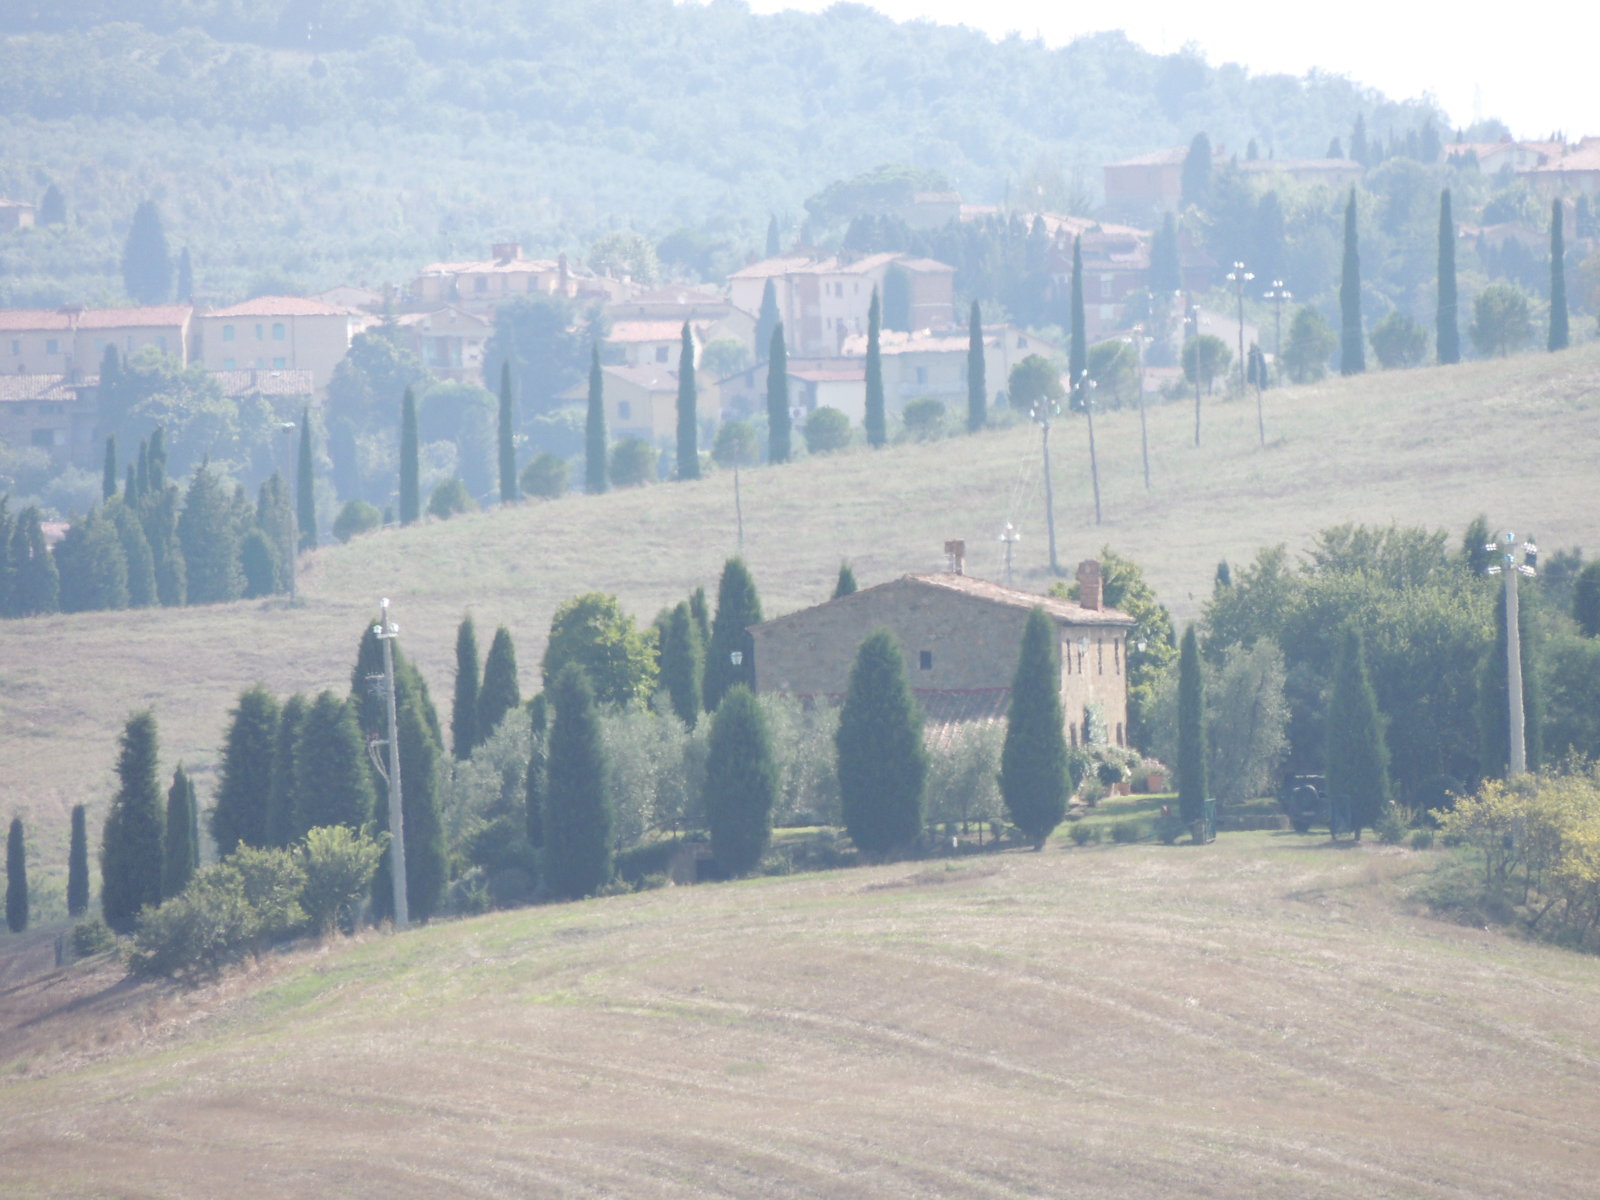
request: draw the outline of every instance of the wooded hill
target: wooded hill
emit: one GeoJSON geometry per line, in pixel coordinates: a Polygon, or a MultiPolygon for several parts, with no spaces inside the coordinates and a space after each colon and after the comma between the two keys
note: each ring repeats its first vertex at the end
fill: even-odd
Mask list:
{"type": "Polygon", "coordinates": [[[463,8],[437,0],[381,0],[355,5],[276,0],[245,6],[202,0],[28,4],[0,13],[0,194],[36,201],[52,181],[66,198],[67,222],[0,242],[0,304],[118,301],[117,259],[135,204],[149,196],[161,203],[172,245],[192,248],[199,297],[405,280],[425,261],[481,253],[491,240],[521,240],[532,252],[579,251],[605,230],[634,227],[656,243],[677,231],[678,270],[717,277],[762,246],[769,213],[798,233],[805,200],[831,182],[889,163],[906,163],[981,203],[1026,196],[1045,207],[1080,212],[1099,192],[1101,163],[1156,147],[1186,144],[1198,129],[1241,155],[1252,138],[1263,155],[1317,156],[1361,114],[1375,137],[1413,132],[1436,113],[1421,102],[1395,103],[1338,77],[1253,76],[1237,65],[1210,66],[1194,54],[1150,55],[1118,34],[1091,35],[1059,50],[1014,35],[997,43],[968,28],[894,22],[861,6],[840,4],[821,14],[756,15],[732,0],[703,5],[647,0],[529,5],[503,0],[463,8]]]}

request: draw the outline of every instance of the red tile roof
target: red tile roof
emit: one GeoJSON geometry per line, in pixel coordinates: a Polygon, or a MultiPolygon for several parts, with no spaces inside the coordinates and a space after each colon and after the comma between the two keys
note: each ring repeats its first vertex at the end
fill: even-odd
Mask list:
{"type": "Polygon", "coordinates": [[[215,318],[272,317],[279,316],[350,316],[350,309],[302,297],[282,296],[266,296],[253,299],[205,315],[215,318]]]}
{"type": "Polygon", "coordinates": [[[86,309],[79,315],[78,327],[82,329],[101,329],[182,326],[188,323],[194,311],[191,305],[169,305],[103,309],[86,309]]]}
{"type": "Polygon", "coordinates": [[[59,310],[2,310],[0,314],[0,331],[13,332],[58,331],[69,331],[72,327],[69,314],[59,310]]]}

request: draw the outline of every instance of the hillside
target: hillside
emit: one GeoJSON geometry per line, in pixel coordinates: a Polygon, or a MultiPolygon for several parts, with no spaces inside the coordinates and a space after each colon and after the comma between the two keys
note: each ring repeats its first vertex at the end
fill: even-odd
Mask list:
{"type": "Polygon", "coordinates": [[[195,994],[115,982],[115,972],[55,975],[0,993],[0,1190],[8,1196],[627,1197],[1401,1197],[1412,1200],[1586,1195],[1600,1166],[1600,961],[1414,915],[1412,898],[1440,854],[1329,845],[1288,833],[1229,835],[1210,848],[1109,847],[908,864],[668,891],[499,914],[292,956],[195,994]]]}
{"type": "Polygon", "coordinates": [[[1374,132],[1407,134],[1435,114],[1425,101],[1394,102],[1338,76],[1253,76],[1236,65],[1210,66],[1196,54],[1150,55],[1117,33],[1087,37],[1059,50],[1017,36],[995,43],[976,31],[922,21],[897,24],[861,5],[839,4],[820,14],[756,15],[736,0],[705,4],[644,0],[526,4],[509,0],[388,0],[352,5],[276,0],[241,5],[199,0],[77,0],[65,4],[25,2],[0,6],[0,196],[37,201],[52,181],[67,200],[65,224],[0,241],[0,302],[13,307],[114,301],[122,289],[117,264],[133,209],[147,196],[162,205],[173,250],[192,248],[198,298],[234,301],[263,290],[313,291],[340,283],[404,283],[426,262],[483,253],[492,241],[516,240],[541,253],[582,253],[600,234],[632,227],[656,242],[677,232],[676,269],[718,278],[760,247],[770,213],[797,235],[805,200],[832,181],[895,162],[934,172],[972,201],[994,203],[1025,190],[1056,207],[1093,202],[1103,161],[1188,141],[1200,129],[1241,154],[1253,138],[1264,155],[1315,156],[1363,114],[1374,132]]]}
{"type": "MultiPolygon", "coordinates": [[[[0,627],[0,792],[27,818],[38,879],[64,874],[67,811],[85,801],[96,831],[111,793],[116,738],[130,710],[155,707],[167,772],[181,757],[198,775],[203,806],[228,709],[242,688],[258,680],[278,692],[348,686],[357,638],[383,595],[392,598],[404,649],[422,668],[441,704],[450,696],[455,626],[469,609],[482,632],[504,623],[516,639],[524,693],[535,691],[544,638],[556,606],[581,591],[614,592],[642,622],[701,583],[713,593],[721,562],[736,549],[733,479],[721,472],[704,480],[541,503],[380,534],[308,555],[300,572],[301,607],[255,602],[168,611],[126,611],[10,621],[0,627]]],[[[1342,522],[1418,524],[1459,534],[1477,514],[1537,535],[1546,549],[1595,543],[1594,465],[1600,446],[1600,345],[1553,356],[1533,355],[1454,368],[1382,373],[1267,393],[1268,448],[1257,447],[1254,403],[1208,400],[1203,409],[1203,446],[1192,448],[1193,403],[1174,403],[1149,411],[1153,489],[1141,487],[1137,413],[1112,412],[1097,419],[1105,524],[1093,526],[1084,421],[1064,420],[1052,434],[1060,558],[1066,569],[1106,544],[1139,562],[1180,623],[1197,615],[1220,559],[1247,563],[1264,544],[1302,545],[1317,530],[1342,522]]],[[[864,586],[912,571],[943,569],[942,541],[965,537],[971,574],[1004,578],[998,531],[1007,519],[1022,530],[1017,552],[1018,585],[1041,591],[1048,585],[1037,430],[1017,428],[750,470],[741,476],[747,553],[769,617],[827,598],[841,559],[850,559],[864,586]]]]}

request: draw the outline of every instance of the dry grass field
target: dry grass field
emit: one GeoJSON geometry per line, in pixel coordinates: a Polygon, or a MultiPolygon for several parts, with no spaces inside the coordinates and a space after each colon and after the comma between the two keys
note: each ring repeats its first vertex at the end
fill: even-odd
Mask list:
{"type": "Polygon", "coordinates": [[[1600,961],[1423,916],[1416,892],[1445,854],[1344,846],[1286,833],[1225,835],[1211,848],[1103,845],[915,863],[657,892],[500,914],[282,956],[193,993],[129,982],[91,965],[0,984],[0,1193],[8,1197],[970,1197],[1565,1197],[1592,1194],[1600,1163],[1600,961]]]}
{"type": "MultiPolygon", "coordinates": [[[[197,771],[203,805],[228,708],[242,687],[259,680],[278,692],[348,686],[356,639],[382,595],[392,597],[404,644],[444,702],[449,695],[456,623],[472,610],[484,640],[502,622],[516,637],[525,691],[534,688],[548,620],[559,603],[585,590],[613,592],[643,621],[702,582],[713,590],[723,559],[736,550],[732,476],[720,472],[702,481],[536,504],[376,535],[305,558],[299,608],[253,602],[176,611],[93,614],[0,623],[0,797],[28,819],[39,879],[59,892],[69,806],[86,801],[96,831],[112,788],[116,736],[130,711],[152,705],[160,721],[167,771],[181,758],[197,771]]],[[[1137,414],[1109,412],[1097,421],[1105,521],[1094,526],[1084,421],[1063,420],[1053,434],[1060,558],[1067,567],[1106,544],[1138,561],[1180,621],[1196,615],[1219,559],[1247,562],[1263,544],[1303,545],[1316,530],[1338,522],[1415,523],[1459,533],[1478,513],[1534,531],[1547,548],[1594,542],[1600,430],[1600,344],[1554,356],[1538,354],[1453,368],[1381,373],[1267,393],[1267,448],[1258,447],[1254,402],[1206,400],[1202,448],[1192,447],[1193,404],[1181,402],[1150,410],[1153,489],[1142,488],[1137,414]]],[[[863,584],[941,566],[945,538],[966,538],[971,573],[1002,578],[998,531],[1007,519],[1021,527],[1018,584],[1042,590],[1048,583],[1037,431],[1023,427],[743,472],[745,549],[770,616],[827,598],[840,560],[851,559],[863,584]]]]}

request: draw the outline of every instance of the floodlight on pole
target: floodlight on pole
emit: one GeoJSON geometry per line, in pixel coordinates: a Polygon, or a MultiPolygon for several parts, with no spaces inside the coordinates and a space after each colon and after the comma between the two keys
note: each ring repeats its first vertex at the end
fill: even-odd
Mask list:
{"type": "Polygon", "coordinates": [[[1150,476],[1148,438],[1145,404],[1145,386],[1144,353],[1145,344],[1151,340],[1143,325],[1133,326],[1132,337],[1123,339],[1132,343],[1136,349],[1138,381],[1137,385],[1144,484],[1146,491],[1150,490],[1150,476]]]}
{"type": "Polygon", "coordinates": [[[1232,270],[1227,274],[1226,279],[1233,284],[1236,292],[1238,321],[1238,339],[1239,367],[1241,374],[1241,394],[1247,386],[1244,347],[1244,328],[1243,297],[1245,284],[1256,277],[1246,269],[1243,261],[1234,261],[1232,270]]]}
{"type": "Polygon", "coordinates": [[[371,630],[382,646],[388,727],[388,806],[390,841],[389,846],[393,891],[394,925],[397,930],[407,928],[408,917],[402,798],[392,643],[399,633],[399,626],[390,619],[390,600],[384,597],[381,602],[381,619],[371,630]]]}
{"type": "Polygon", "coordinates": [[[1006,581],[1008,587],[1014,586],[1013,579],[1013,548],[1016,542],[1020,540],[1020,533],[1012,523],[1007,521],[997,539],[1004,544],[1006,581]]]}
{"type": "Polygon", "coordinates": [[[1281,320],[1283,304],[1293,298],[1293,294],[1284,285],[1284,280],[1274,279],[1271,289],[1265,293],[1264,298],[1272,302],[1275,310],[1275,367],[1281,372],[1282,343],[1281,338],[1281,320]]]}
{"type": "Polygon", "coordinates": [[[1049,439],[1052,419],[1060,414],[1059,401],[1053,396],[1041,395],[1034,400],[1030,412],[1031,418],[1040,426],[1042,434],[1042,450],[1045,491],[1049,561],[1052,574],[1060,574],[1057,552],[1053,506],[1053,485],[1050,466],[1049,439]]]}
{"type": "Polygon", "coordinates": [[[1500,561],[1487,567],[1487,573],[1503,575],[1507,657],[1506,667],[1508,708],[1508,779],[1526,773],[1526,729],[1520,639],[1520,617],[1517,579],[1522,575],[1536,577],[1538,549],[1531,536],[1518,547],[1515,533],[1507,531],[1494,543],[1487,544],[1484,549],[1499,554],[1500,561]],[[1516,561],[1519,552],[1525,557],[1523,562],[1516,561]]]}

